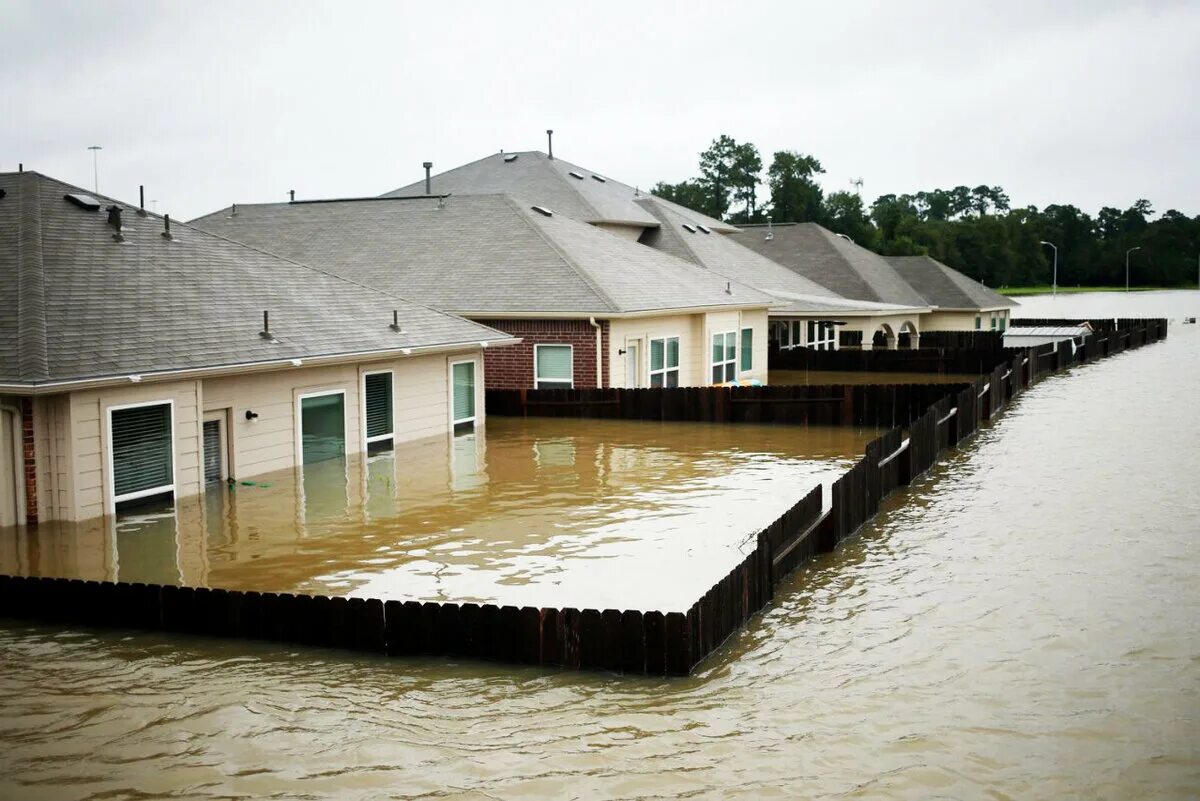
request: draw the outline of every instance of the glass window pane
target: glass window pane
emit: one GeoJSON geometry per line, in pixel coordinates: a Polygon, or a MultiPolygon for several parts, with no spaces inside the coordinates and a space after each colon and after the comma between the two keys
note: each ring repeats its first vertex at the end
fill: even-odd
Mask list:
{"type": "Polygon", "coordinates": [[[719,365],[712,366],[712,374],[711,379],[714,384],[722,382],[723,368],[719,365]]]}
{"type": "Polygon", "coordinates": [[[365,376],[364,383],[366,418],[366,436],[371,438],[393,434],[392,409],[392,373],[377,373],[365,376]]]}
{"type": "Polygon", "coordinates": [[[736,357],[736,336],[734,332],[725,333],[725,346],[724,359],[727,361],[734,361],[736,357]]]}
{"type": "Polygon", "coordinates": [[[679,365],[679,340],[676,336],[667,340],[666,366],[669,368],[677,368],[679,365]]]}
{"type": "Polygon", "coordinates": [[[747,371],[752,369],[753,341],[753,329],[744,327],[741,331],[741,347],[740,370],[747,371]]]}
{"type": "Polygon", "coordinates": [[[679,387],[679,372],[677,369],[673,369],[666,372],[666,387],[679,387]]]}
{"type": "Polygon", "coordinates": [[[457,422],[472,419],[475,415],[475,366],[473,361],[453,364],[453,420],[457,422]]]}
{"type": "Polygon", "coordinates": [[[173,485],[173,459],[171,439],[171,411],[169,403],[150,406],[111,411],[111,437],[114,495],[119,496],[173,485]]]}
{"type": "Polygon", "coordinates": [[[536,376],[538,380],[553,380],[570,383],[572,377],[572,347],[568,345],[537,345],[536,349],[536,376]]]}
{"type": "Polygon", "coordinates": [[[664,340],[660,339],[653,339],[650,344],[651,348],[651,357],[650,362],[651,370],[661,370],[664,366],[664,340]]]}
{"type": "Polygon", "coordinates": [[[333,394],[302,398],[301,407],[302,460],[304,464],[309,464],[339,457],[345,456],[344,419],[344,394],[333,394]]]}
{"type": "Polygon", "coordinates": [[[722,359],[724,335],[722,334],[714,334],[712,340],[712,360],[714,363],[718,362],[722,359]]]}
{"type": "Polygon", "coordinates": [[[660,387],[664,386],[664,377],[662,373],[658,373],[650,376],[650,387],[660,387]]]}

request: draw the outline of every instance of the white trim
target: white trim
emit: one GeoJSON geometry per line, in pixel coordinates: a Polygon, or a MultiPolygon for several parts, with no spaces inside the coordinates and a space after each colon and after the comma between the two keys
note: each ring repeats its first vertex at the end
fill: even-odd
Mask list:
{"type": "Polygon", "coordinates": [[[754,327],[740,324],[737,333],[737,357],[736,361],[738,374],[750,373],[754,371],[754,327]],[[747,368],[742,366],[743,359],[742,358],[745,353],[745,349],[743,345],[744,334],[748,330],[750,333],[751,345],[749,354],[750,364],[747,368]]]}
{"type": "Polygon", "coordinates": [[[739,344],[738,343],[738,330],[731,331],[711,331],[709,337],[709,369],[708,373],[709,383],[716,385],[736,380],[737,374],[739,344]],[[721,336],[721,360],[712,360],[712,349],[715,344],[714,340],[721,336]],[[726,337],[732,337],[734,345],[732,359],[726,358],[728,351],[726,337]],[[713,380],[713,373],[717,368],[721,369],[721,380],[713,380]],[[725,378],[729,364],[733,366],[733,378],[725,378]]]}
{"type": "Polygon", "coordinates": [[[539,343],[534,345],[534,355],[533,376],[535,389],[542,388],[537,385],[544,380],[548,383],[559,385],[558,384],[568,383],[566,388],[574,388],[574,365],[573,361],[574,357],[573,345],[566,343],[539,343]],[[560,379],[541,379],[538,375],[538,348],[567,348],[570,352],[570,377],[566,383],[560,379]]]}
{"type": "Polygon", "coordinates": [[[175,493],[177,482],[177,466],[176,419],[173,398],[108,406],[106,410],[107,434],[108,502],[108,512],[115,515],[115,507],[117,503],[138,499],[168,492],[175,493]],[[165,405],[169,406],[171,445],[171,484],[116,496],[115,489],[114,449],[112,435],[112,412],[128,409],[156,406],[165,405]]]}
{"type": "Polygon", "coordinates": [[[231,417],[231,409],[227,407],[203,411],[200,419],[201,441],[201,487],[206,487],[208,483],[204,475],[204,471],[206,455],[204,451],[204,435],[203,428],[205,423],[215,421],[219,424],[220,472],[219,480],[224,480],[234,475],[231,462],[232,443],[229,437],[231,430],[229,421],[231,417]]]}
{"type": "Polygon", "coordinates": [[[681,386],[680,376],[682,357],[682,337],[678,334],[665,334],[667,335],[648,337],[646,350],[647,366],[647,387],[653,387],[653,378],[656,373],[662,375],[663,379],[662,387],[667,387],[667,372],[676,371],[677,386],[681,386]],[[654,341],[663,341],[663,368],[655,371],[652,366],[652,353],[654,341]],[[677,351],[680,361],[673,367],[668,367],[668,342],[674,338],[677,342],[677,351]]]}
{"type": "Polygon", "coordinates": [[[641,365],[644,348],[644,338],[626,336],[624,342],[624,352],[623,361],[624,375],[623,379],[625,388],[637,388],[641,386],[641,365]],[[636,349],[633,360],[633,387],[629,386],[629,378],[630,356],[629,349],[632,344],[636,349]]]}
{"type": "Polygon", "coordinates": [[[294,433],[296,466],[304,467],[303,454],[303,436],[302,401],[307,398],[341,394],[343,398],[343,433],[344,455],[348,456],[350,443],[346,423],[346,388],[338,388],[297,394],[295,398],[295,422],[294,433]]]}
{"type": "Polygon", "coordinates": [[[453,436],[455,426],[471,423],[474,428],[478,418],[479,406],[479,364],[477,359],[465,359],[448,362],[449,405],[450,432],[453,436]],[[472,364],[472,388],[474,413],[470,418],[454,419],[454,395],[455,391],[454,378],[454,366],[466,363],[472,364]]]}
{"type": "Polygon", "coordinates": [[[395,440],[395,370],[390,369],[364,370],[360,372],[360,397],[361,427],[364,444],[363,451],[367,450],[367,446],[373,443],[388,440],[395,440]],[[389,421],[391,430],[385,434],[377,435],[373,437],[368,436],[367,415],[366,380],[369,375],[387,374],[391,376],[389,390],[390,396],[391,416],[389,421]]]}

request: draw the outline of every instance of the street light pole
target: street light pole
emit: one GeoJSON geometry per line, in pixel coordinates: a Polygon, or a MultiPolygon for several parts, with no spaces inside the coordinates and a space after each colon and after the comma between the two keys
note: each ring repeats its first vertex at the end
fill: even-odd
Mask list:
{"type": "Polygon", "coordinates": [[[98,153],[103,147],[94,145],[87,148],[93,152],[94,178],[94,192],[98,193],[98,153]]]}
{"type": "Polygon", "coordinates": [[[1142,249],[1140,245],[1127,250],[1126,254],[1125,277],[1125,291],[1128,292],[1130,287],[1129,274],[1129,266],[1130,254],[1135,251],[1142,249]]]}
{"type": "Polygon", "coordinates": [[[1052,297],[1056,297],[1057,289],[1057,246],[1050,242],[1041,240],[1040,245],[1049,246],[1054,250],[1053,263],[1052,294],[1052,297]]]}

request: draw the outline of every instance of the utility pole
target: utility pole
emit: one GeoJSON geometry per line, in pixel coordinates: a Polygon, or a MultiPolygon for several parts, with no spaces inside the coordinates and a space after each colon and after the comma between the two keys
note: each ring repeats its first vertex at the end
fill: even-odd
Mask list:
{"type": "Polygon", "coordinates": [[[1057,289],[1057,246],[1047,241],[1041,241],[1040,244],[1051,247],[1054,251],[1053,262],[1052,293],[1052,297],[1056,297],[1057,289]]]}
{"type": "Polygon", "coordinates": [[[1126,254],[1125,275],[1125,291],[1128,292],[1130,287],[1129,269],[1130,259],[1130,254],[1135,251],[1142,249],[1140,245],[1127,250],[1126,254]]]}
{"type": "Polygon", "coordinates": [[[98,152],[103,148],[100,146],[94,145],[88,147],[88,150],[92,151],[93,155],[94,177],[94,192],[98,194],[98,152]]]}

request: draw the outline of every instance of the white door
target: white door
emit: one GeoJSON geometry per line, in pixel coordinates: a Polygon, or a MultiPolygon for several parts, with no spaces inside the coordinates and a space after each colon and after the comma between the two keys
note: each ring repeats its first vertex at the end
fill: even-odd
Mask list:
{"type": "Polygon", "coordinates": [[[635,388],[639,386],[638,377],[640,358],[640,340],[627,341],[625,359],[625,367],[626,371],[625,384],[625,388],[635,388]]]}

